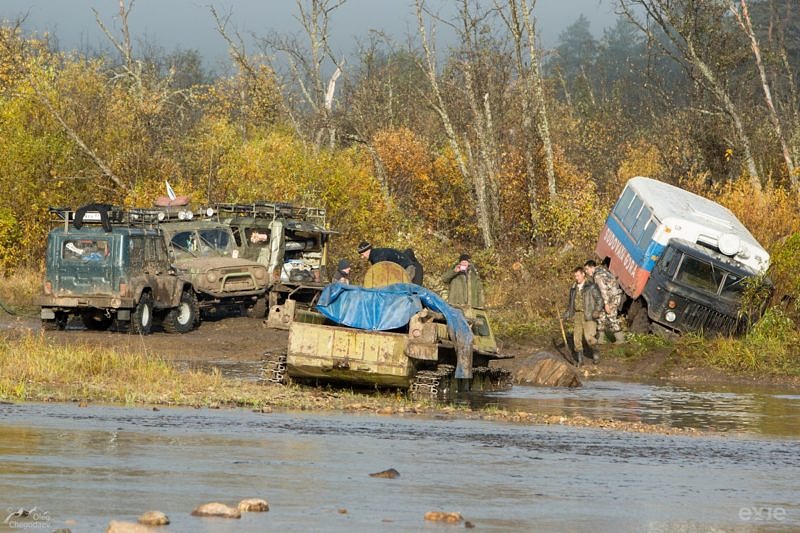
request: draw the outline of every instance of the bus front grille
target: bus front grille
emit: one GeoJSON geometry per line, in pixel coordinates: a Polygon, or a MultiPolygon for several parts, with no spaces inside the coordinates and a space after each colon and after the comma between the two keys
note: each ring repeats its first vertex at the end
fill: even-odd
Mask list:
{"type": "Polygon", "coordinates": [[[684,315],[684,320],[687,330],[694,331],[701,331],[712,334],[715,333],[726,335],[730,335],[736,333],[740,326],[739,322],[736,318],[725,315],[711,308],[696,303],[692,303],[687,306],[684,315]]]}

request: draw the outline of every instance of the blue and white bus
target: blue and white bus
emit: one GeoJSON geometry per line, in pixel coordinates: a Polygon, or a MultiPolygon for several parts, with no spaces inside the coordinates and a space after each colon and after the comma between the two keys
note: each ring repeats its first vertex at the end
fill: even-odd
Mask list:
{"type": "Polygon", "coordinates": [[[628,181],[601,231],[595,252],[600,259],[609,263],[609,270],[617,276],[621,286],[633,303],[629,318],[644,307],[650,321],[679,332],[697,331],[731,334],[741,331],[743,325],[739,315],[743,279],[764,273],[769,265],[769,254],[729,210],[710,200],[671,185],[645,177],[634,177],[628,181]]]}

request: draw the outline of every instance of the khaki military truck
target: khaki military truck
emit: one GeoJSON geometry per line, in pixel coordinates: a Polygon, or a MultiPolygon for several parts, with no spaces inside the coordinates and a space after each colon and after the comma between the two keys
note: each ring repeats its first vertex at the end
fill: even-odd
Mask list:
{"type": "Polygon", "coordinates": [[[297,314],[302,314],[312,307],[329,278],[326,266],[328,242],[332,232],[325,227],[325,210],[321,208],[298,207],[287,203],[264,202],[215,205],[221,221],[231,227],[240,256],[264,265],[270,275],[267,289],[268,309],[268,326],[286,329],[297,314]]]}
{"type": "Polygon", "coordinates": [[[225,310],[245,308],[249,314],[263,314],[266,304],[265,295],[269,281],[266,267],[254,261],[240,257],[231,228],[219,221],[214,210],[209,208],[197,214],[185,206],[166,206],[138,211],[144,214],[157,217],[172,262],[180,277],[190,282],[195,292],[200,310],[210,315],[225,310]]]}
{"type": "MultiPolygon", "coordinates": [[[[404,269],[395,263],[381,262],[371,266],[365,279],[379,282],[376,300],[383,300],[393,294],[418,295],[423,307],[402,324],[387,331],[366,329],[334,322],[321,313],[298,315],[290,325],[287,353],[266,353],[265,380],[278,383],[288,381],[339,383],[372,387],[376,386],[406,389],[414,396],[447,398],[457,391],[474,390],[488,391],[509,388],[512,376],[508,370],[489,366],[490,361],[512,357],[500,354],[485,310],[470,308],[455,310],[431,291],[409,283],[404,269]],[[471,332],[466,342],[453,322],[459,322],[471,332]]],[[[396,313],[396,309],[383,308],[379,305],[367,304],[371,312],[396,313]]],[[[343,287],[339,290],[359,290],[354,287],[343,287]]]]}
{"type": "Polygon", "coordinates": [[[186,333],[195,327],[199,313],[198,304],[191,282],[179,277],[176,270],[172,268],[162,233],[152,218],[133,216],[124,210],[103,204],[91,204],[74,211],[69,208],[54,208],[50,211],[61,223],[49,232],[46,251],[46,271],[42,293],[37,300],[44,329],[65,329],[70,316],[79,316],[88,330],[106,330],[113,324],[128,326],[131,332],[147,335],[159,323],[167,333],[186,333]]]}

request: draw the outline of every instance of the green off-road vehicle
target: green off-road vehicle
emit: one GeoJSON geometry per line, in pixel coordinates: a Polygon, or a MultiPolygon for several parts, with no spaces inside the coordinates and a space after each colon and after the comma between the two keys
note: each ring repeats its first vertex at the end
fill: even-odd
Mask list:
{"type": "Polygon", "coordinates": [[[198,322],[198,303],[190,281],[180,278],[171,266],[161,229],[140,217],[132,221],[127,212],[104,204],[91,204],[74,211],[68,208],[50,209],[64,223],[49,232],[46,255],[46,274],[41,295],[37,302],[41,307],[42,324],[45,329],[65,329],[70,315],[80,316],[87,329],[106,330],[116,321],[120,325],[128,325],[132,332],[146,334],[159,322],[167,332],[183,333],[190,331],[198,322]]]}
{"type": "Polygon", "coordinates": [[[147,211],[149,215],[156,214],[173,264],[181,277],[190,282],[195,291],[201,311],[212,314],[220,310],[244,307],[249,314],[264,316],[266,309],[265,295],[269,280],[266,266],[254,261],[240,257],[231,228],[218,220],[213,209],[197,215],[186,207],[158,207],[147,211]]]}
{"type": "Polygon", "coordinates": [[[325,228],[325,210],[321,208],[298,207],[286,203],[264,202],[245,204],[219,204],[215,206],[221,221],[231,228],[240,256],[262,264],[269,271],[268,298],[268,325],[273,327],[288,328],[296,313],[303,313],[313,305],[329,279],[326,267],[328,239],[333,232],[325,228]]]}

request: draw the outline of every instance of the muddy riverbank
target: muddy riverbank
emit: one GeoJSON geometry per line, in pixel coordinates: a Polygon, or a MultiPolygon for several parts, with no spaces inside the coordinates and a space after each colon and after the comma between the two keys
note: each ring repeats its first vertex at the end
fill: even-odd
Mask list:
{"type": "MultiPolygon", "coordinates": [[[[264,352],[279,352],[285,350],[288,337],[288,331],[266,328],[262,320],[240,317],[225,317],[205,320],[200,328],[183,335],[171,335],[159,332],[144,337],[111,331],[101,332],[84,330],[78,322],[65,331],[50,331],[44,333],[49,340],[60,345],[72,345],[80,343],[131,351],[141,351],[191,366],[195,363],[202,368],[214,363],[224,366],[256,364],[262,360],[264,352]]],[[[600,359],[599,365],[586,364],[582,370],[583,379],[660,381],[673,383],[694,385],[703,383],[718,386],[732,385],[741,386],[783,386],[800,387],[800,376],[736,374],[697,364],[685,358],[672,347],[656,347],[633,357],[620,346],[610,344],[598,348],[600,359]]],[[[565,350],[558,339],[542,336],[499,342],[504,353],[513,354],[517,358],[498,362],[500,366],[515,370],[525,356],[542,351],[565,354],[565,350]]],[[[40,320],[29,315],[13,316],[0,312],[0,333],[12,337],[24,332],[40,332],[40,320]]]]}
{"type": "MultiPolygon", "coordinates": [[[[1,334],[12,342],[25,336],[35,335],[54,347],[86,346],[154,356],[168,361],[182,372],[196,371],[218,375],[212,385],[172,394],[168,391],[143,395],[123,387],[120,393],[109,393],[107,384],[89,387],[78,384],[26,383],[23,394],[5,398],[17,400],[72,401],[83,404],[110,401],[130,404],[187,405],[198,407],[244,406],[264,410],[300,409],[409,416],[442,416],[464,419],[506,421],[525,424],[566,425],[668,434],[695,434],[699,432],[762,431],[762,426],[769,426],[768,434],[785,435],[800,434],[788,424],[774,422],[767,411],[775,405],[774,397],[794,398],[798,391],[794,378],[759,378],[730,376],[681,364],[679,355],[665,349],[644,354],[632,361],[618,354],[619,348],[612,345],[603,348],[599,365],[588,364],[581,370],[586,385],[579,390],[542,389],[517,386],[510,393],[458,399],[452,406],[413,401],[391,391],[380,392],[308,387],[281,387],[259,383],[264,352],[280,352],[286,347],[287,332],[265,328],[261,320],[238,317],[205,321],[199,329],[184,335],[170,335],[159,332],[143,337],[114,331],[100,332],[86,331],[77,323],[65,331],[41,332],[36,318],[7,318],[0,323],[1,334]],[[728,400],[725,390],[746,397],[732,415],[733,422],[718,419],[706,424],[686,423],[698,403],[722,406],[728,400]],[[652,410],[645,412],[619,407],[626,405],[652,405],[652,410]],[[654,416],[659,409],[666,409],[675,416],[654,416]],[[756,413],[742,417],[746,410],[756,413]],[[662,399],[652,404],[648,398],[662,399]]],[[[501,363],[512,370],[522,363],[523,356],[543,350],[555,352],[559,349],[544,339],[506,345],[505,351],[521,357],[501,363]]],[[[788,410],[781,408],[781,420],[790,419],[796,404],[788,400],[788,410]]]]}

